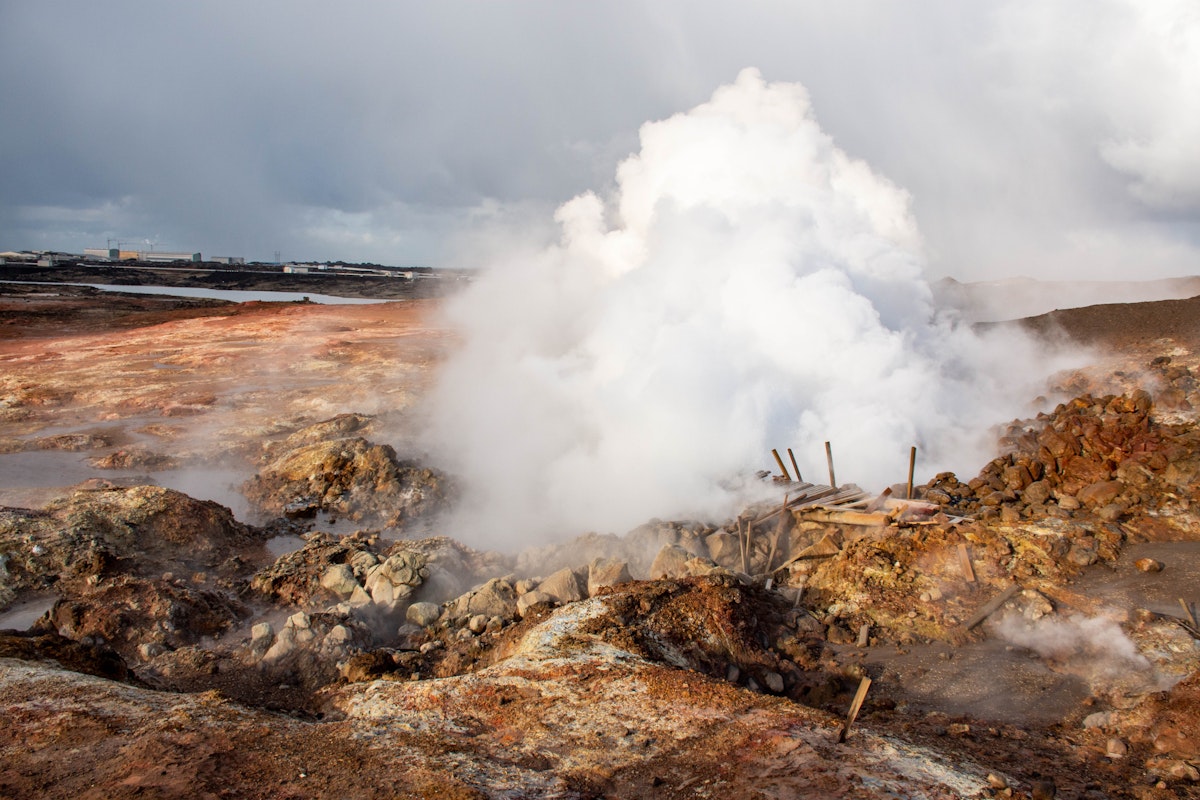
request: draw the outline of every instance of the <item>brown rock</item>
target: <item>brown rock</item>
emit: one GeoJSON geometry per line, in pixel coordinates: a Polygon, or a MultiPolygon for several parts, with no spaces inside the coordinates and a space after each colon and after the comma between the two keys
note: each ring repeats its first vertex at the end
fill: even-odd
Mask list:
{"type": "Polygon", "coordinates": [[[1103,480],[1089,485],[1080,490],[1077,495],[1079,502],[1085,506],[1096,508],[1110,504],[1120,495],[1125,487],[1118,481],[1103,480]]]}
{"type": "Polygon", "coordinates": [[[1164,568],[1163,563],[1152,558],[1142,558],[1135,561],[1135,567],[1140,571],[1144,573],[1154,573],[1161,572],[1164,568]]]}
{"type": "Polygon", "coordinates": [[[1030,503],[1043,503],[1051,497],[1051,487],[1044,481],[1039,480],[1032,482],[1025,487],[1023,494],[1024,499],[1030,503]]]}

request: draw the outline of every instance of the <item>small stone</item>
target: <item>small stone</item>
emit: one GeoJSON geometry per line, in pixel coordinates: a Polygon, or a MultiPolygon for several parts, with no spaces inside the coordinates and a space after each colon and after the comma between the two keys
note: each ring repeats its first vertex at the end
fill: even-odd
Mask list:
{"type": "Polygon", "coordinates": [[[1127,753],[1127,746],[1119,737],[1111,737],[1107,740],[1106,747],[1106,753],[1109,758],[1116,759],[1123,758],[1127,753]]]}
{"type": "Polygon", "coordinates": [[[1112,716],[1110,712],[1095,712],[1084,717],[1082,724],[1085,729],[1103,728],[1111,724],[1112,716]]]}
{"type": "Polygon", "coordinates": [[[970,726],[968,724],[960,723],[953,723],[947,726],[947,730],[951,735],[958,736],[963,736],[969,734],[971,730],[970,726]]]}
{"type": "Polygon", "coordinates": [[[164,646],[155,642],[147,642],[138,646],[138,654],[144,660],[149,660],[166,651],[164,646]]]}
{"type": "Polygon", "coordinates": [[[432,640],[422,644],[419,649],[420,654],[427,654],[444,646],[443,642],[439,640],[432,640]]]}
{"type": "Polygon", "coordinates": [[[471,617],[468,622],[468,627],[471,632],[475,634],[481,633],[486,629],[488,622],[488,617],[482,614],[478,614],[471,617]]]}
{"type": "Polygon", "coordinates": [[[251,630],[251,638],[254,643],[274,636],[273,626],[268,622],[263,621],[254,625],[251,630]]]}
{"type": "Polygon", "coordinates": [[[1135,567],[1140,571],[1144,573],[1157,573],[1162,571],[1164,567],[1163,563],[1151,558],[1142,558],[1135,561],[1135,567]]]}
{"type": "Polygon", "coordinates": [[[1180,780],[1186,780],[1190,782],[1200,782],[1200,770],[1185,761],[1176,761],[1168,767],[1167,774],[1171,777],[1180,780]]]}
{"type": "Polygon", "coordinates": [[[1002,790],[1008,788],[1008,782],[1005,777],[994,773],[989,773],[987,777],[987,781],[990,787],[997,790],[1002,790]]]}
{"type": "Polygon", "coordinates": [[[299,629],[306,629],[310,627],[310,619],[307,613],[301,612],[297,612],[288,618],[286,625],[289,627],[299,629]]]}
{"type": "Polygon", "coordinates": [[[726,671],[726,680],[731,683],[737,683],[740,677],[741,672],[738,666],[734,664],[728,664],[726,671]]]}
{"type": "Polygon", "coordinates": [[[782,676],[775,672],[766,672],[763,677],[767,688],[771,693],[779,694],[784,691],[784,682],[782,676]]]}

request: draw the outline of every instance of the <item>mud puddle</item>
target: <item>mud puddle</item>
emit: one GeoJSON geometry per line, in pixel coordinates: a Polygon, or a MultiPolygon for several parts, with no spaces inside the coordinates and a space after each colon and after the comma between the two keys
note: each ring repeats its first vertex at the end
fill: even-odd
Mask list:
{"type": "Polygon", "coordinates": [[[1158,542],[1131,545],[1125,549],[1113,567],[1095,566],[1077,581],[1075,588],[1085,594],[1102,598],[1115,608],[1132,611],[1141,608],[1160,614],[1178,617],[1183,614],[1180,599],[1194,606],[1200,602],[1200,541],[1158,542]],[[1149,558],[1162,564],[1162,571],[1145,573],[1137,568],[1137,561],[1149,558]]]}

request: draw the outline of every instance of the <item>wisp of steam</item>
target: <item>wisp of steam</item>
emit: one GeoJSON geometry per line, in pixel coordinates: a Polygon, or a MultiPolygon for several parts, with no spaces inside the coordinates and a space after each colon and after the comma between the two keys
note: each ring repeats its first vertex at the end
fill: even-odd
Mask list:
{"type": "Polygon", "coordinates": [[[769,449],[793,447],[805,478],[826,482],[824,441],[832,441],[838,480],[878,489],[904,478],[910,445],[920,446],[922,474],[953,467],[977,469],[995,443],[986,428],[1027,408],[1037,362],[1028,343],[1007,341],[999,348],[935,309],[923,271],[921,241],[906,192],[838,148],[817,123],[803,85],[768,82],[749,68],[692,110],[641,127],[640,150],[620,164],[611,193],[579,195],[557,209],[561,237],[555,245],[508,256],[492,254],[492,265],[447,309],[464,340],[446,365],[432,400],[429,448],[462,479],[469,496],[453,526],[454,536],[490,546],[532,543],[592,530],[622,532],[654,516],[672,518],[726,514],[744,498],[744,477],[774,465],[769,449]]]}

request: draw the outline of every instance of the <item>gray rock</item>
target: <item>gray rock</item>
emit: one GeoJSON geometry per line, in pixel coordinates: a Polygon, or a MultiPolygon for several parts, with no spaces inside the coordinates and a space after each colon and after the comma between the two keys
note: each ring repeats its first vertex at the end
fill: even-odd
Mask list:
{"type": "Polygon", "coordinates": [[[274,637],[274,630],[272,625],[268,622],[263,621],[254,625],[251,630],[251,638],[253,642],[257,642],[274,637]]]}
{"type": "Polygon", "coordinates": [[[784,691],[784,682],[782,676],[775,672],[767,672],[763,675],[767,690],[778,695],[784,691]]]}
{"type": "Polygon", "coordinates": [[[721,530],[706,537],[709,558],[714,562],[729,569],[741,570],[741,548],[738,535],[721,530]]]}
{"type": "Polygon", "coordinates": [[[488,617],[482,614],[478,614],[471,617],[468,622],[468,627],[473,634],[480,634],[486,630],[488,623],[488,617]]]}
{"type": "Polygon", "coordinates": [[[571,568],[564,568],[545,579],[538,587],[538,591],[542,592],[550,596],[560,604],[564,604],[584,599],[585,595],[585,587],[577,574],[571,568]]]}
{"type": "Polygon", "coordinates": [[[325,571],[320,580],[322,586],[341,598],[348,598],[359,585],[351,567],[345,564],[333,564],[325,571]]]}
{"type": "Polygon", "coordinates": [[[411,605],[406,612],[406,620],[420,627],[425,627],[433,624],[437,622],[441,615],[441,607],[434,603],[428,602],[418,602],[411,605]]]}
{"type": "Polygon", "coordinates": [[[534,590],[523,595],[517,600],[517,612],[519,616],[523,617],[527,614],[529,610],[539,605],[553,605],[554,601],[551,596],[538,590],[534,590]]]}
{"type": "Polygon", "coordinates": [[[517,612],[517,593],[510,583],[498,578],[493,578],[471,594],[466,595],[466,608],[462,609],[465,614],[471,616],[479,614],[486,616],[501,616],[505,619],[511,619],[517,612]]]}
{"type": "Polygon", "coordinates": [[[675,545],[665,545],[657,554],[650,568],[650,579],[683,577],[687,575],[687,563],[692,557],[686,550],[675,545]]]}
{"type": "Polygon", "coordinates": [[[588,570],[587,590],[589,596],[593,596],[600,588],[612,586],[633,580],[627,562],[614,559],[596,558],[590,564],[588,570]]]}

